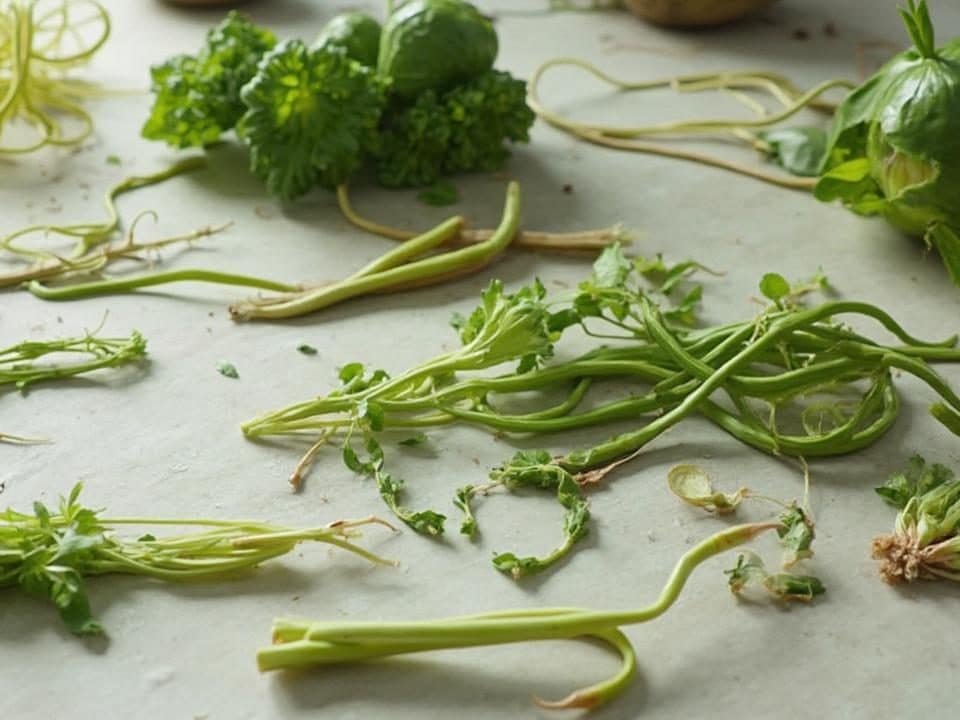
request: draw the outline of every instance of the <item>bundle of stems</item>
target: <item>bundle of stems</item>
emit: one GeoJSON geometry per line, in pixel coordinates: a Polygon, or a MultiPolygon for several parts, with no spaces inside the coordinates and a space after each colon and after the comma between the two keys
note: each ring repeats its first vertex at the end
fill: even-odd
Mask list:
{"type": "MultiPolygon", "coordinates": [[[[35,383],[86,374],[104,368],[110,368],[141,361],[146,355],[146,341],[139,332],[133,331],[129,338],[100,337],[95,330],[80,337],[51,340],[28,340],[0,349],[0,387],[11,385],[21,390],[35,383]],[[47,362],[51,358],[80,357],[78,362],[47,362]]],[[[43,442],[37,439],[4,433],[0,433],[0,442],[22,443],[43,442]]]]}
{"type": "MultiPolygon", "coordinates": [[[[535,434],[581,429],[624,420],[641,426],[587,450],[575,450],[555,460],[558,465],[576,474],[594,470],[633,453],[694,412],[702,415],[744,443],[770,454],[809,457],[840,455],[858,450],[876,441],[896,420],[900,405],[890,371],[894,369],[917,376],[941,398],[935,409],[945,419],[960,411],[960,398],[930,364],[960,362],[955,336],[938,342],[911,337],[888,313],[869,303],[833,300],[812,308],[776,302],[755,318],[694,330],[670,321],[647,293],[624,289],[625,314],[606,308],[597,314],[577,314],[592,289],[573,302],[551,305],[552,318],[583,326],[593,337],[626,341],[618,346],[602,345],[577,358],[492,377],[468,372],[490,366],[464,360],[458,351],[429,360],[389,380],[343,388],[262,415],[241,426],[248,436],[346,433],[360,424],[373,404],[383,430],[418,430],[460,422],[480,425],[499,432],[535,434]],[[604,380],[632,380],[647,390],[589,404],[590,388],[604,380]],[[850,315],[875,321],[901,342],[887,346],[834,319],[850,315]],[[533,411],[511,413],[510,398],[532,391],[550,395],[563,390],[567,398],[533,411]],[[787,423],[792,409],[800,411],[800,427],[794,431],[780,426],[787,423]],[[590,328],[603,323],[619,333],[613,336],[590,328]],[[458,357],[458,374],[450,372],[449,357],[458,357]]],[[[518,343],[503,361],[521,360],[530,348],[518,343]]]]}
{"type": "Polygon", "coordinates": [[[203,228],[188,234],[150,242],[134,242],[135,220],[124,241],[113,245],[108,241],[119,225],[114,198],[124,192],[204,165],[202,158],[191,158],[155,175],[128,179],[111,189],[105,198],[110,220],[104,223],[63,226],[29,226],[0,240],[0,248],[33,261],[29,267],[0,277],[0,287],[26,283],[30,292],[45,300],[64,301],[108,294],[129,293],[142,288],[187,281],[232,285],[274,292],[279,295],[254,297],[234,303],[228,309],[235,320],[278,319],[302,316],[359,296],[401,291],[435,284],[478,272],[498,258],[512,244],[523,239],[527,247],[555,251],[585,250],[595,252],[624,236],[618,228],[577,234],[519,233],[520,189],[514,181],[508,185],[502,223],[493,231],[467,231],[462,216],[453,216],[426,232],[417,234],[365,221],[350,209],[345,190],[341,189],[341,204],[350,220],[367,230],[403,241],[399,247],[392,249],[343,280],[327,284],[308,285],[285,283],[266,278],[195,268],[164,270],[139,275],[110,277],[103,272],[110,262],[122,260],[143,260],[143,254],[177,243],[189,242],[227,228],[203,228]],[[77,238],[77,247],[69,259],[47,251],[22,247],[15,243],[18,238],[40,232],[77,238]]]}
{"type": "Polygon", "coordinates": [[[257,521],[181,518],[101,517],[101,511],[82,506],[78,499],[83,485],[77,484],[55,513],[35,501],[32,515],[9,509],[0,514],[0,588],[17,587],[53,601],[68,628],[76,634],[102,634],[102,626],[93,618],[83,583],[87,576],[109,574],[141,575],[164,581],[181,582],[225,579],[292,551],[300,541],[323,542],[353,553],[375,564],[394,564],[349,541],[357,527],[372,524],[391,525],[375,517],[335,522],[323,527],[298,529],[277,526],[257,521]],[[133,540],[118,537],[118,528],[128,526],[152,527],[175,526],[200,528],[192,532],[159,538],[146,533],[133,540]]]}
{"type": "Polygon", "coordinates": [[[897,421],[901,402],[893,381],[893,370],[916,376],[940,397],[930,410],[951,432],[960,428],[960,398],[932,364],[960,362],[955,337],[932,342],[913,337],[882,309],[864,302],[834,300],[808,308],[782,278],[763,281],[772,303],[756,317],[706,328],[688,327],[689,317],[655,301],[656,291],[644,288],[638,277],[649,262],[631,261],[615,246],[598,258],[592,278],[581,284],[578,295],[550,301],[539,283],[509,296],[494,282],[470,318],[460,323],[463,345],[393,376],[352,363],[340,370],[341,388],[264,414],[241,425],[246,436],[305,435],[314,440],[290,479],[298,488],[307,468],[324,447],[340,441],[348,468],[374,478],[390,509],[415,529],[441,533],[443,517],[432,511],[412,513],[397,502],[398,482],[383,482],[384,453],[378,438],[388,432],[424,437],[424,431],[457,423],[479,425],[495,432],[531,436],[624,423],[633,427],[593,446],[555,456],[545,450],[519,452],[492,472],[490,484],[459,488],[454,504],[467,515],[462,532],[476,532],[469,501],[493,488],[534,487],[554,492],[565,511],[565,543],[545,557],[521,559],[508,553],[493,560],[498,569],[517,577],[544,569],[566,555],[585,534],[589,513],[577,489],[598,482],[614,469],[640,454],[650,442],[694,413],[746,444],[770,455],[804,458],[844,455],[874,444],[897,421]],[[573,325],[605,343],[572,360],[550,360],[556,346],[573,325]],[[845,320],[874,321],[899,341],[887,345],[852,329],[845,320]],[[519,363],[514,371],[490,376],[488,369],[509,362],[519,363]],[[592,392],[613,380],[622,391],[611,399],[609,392],[592,392]],[[359,437],[371,460],[358,462],[354,445],[359,437]]]}

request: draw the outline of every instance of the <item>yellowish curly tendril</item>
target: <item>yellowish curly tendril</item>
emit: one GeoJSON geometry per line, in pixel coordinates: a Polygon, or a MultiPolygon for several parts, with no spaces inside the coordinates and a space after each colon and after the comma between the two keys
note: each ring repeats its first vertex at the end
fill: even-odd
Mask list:
{"type": "Polygon", "coordinates": [[[79,144],[91,134],[94,125],[91,116],[80,104],[81,100],[100,94],[94,84],[71,77],[71,71],[89,61],[109,38],[110,20],[106,9],[95,0],[8,0],[0,5],[0,154],[24,154],[49,146],[69,146],[79,144]],[[10,130],[21,124],[30,130],[27,139],[9,141],[10,130]]]}

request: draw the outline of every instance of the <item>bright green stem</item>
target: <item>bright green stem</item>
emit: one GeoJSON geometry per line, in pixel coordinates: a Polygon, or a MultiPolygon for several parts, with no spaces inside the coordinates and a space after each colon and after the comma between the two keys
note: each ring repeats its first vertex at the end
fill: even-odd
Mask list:
{"type": "Polygon", "coordinates": [[[395,268],[434,249],[458,234],[464,225],[463,217],[454,216],[428,231],[414,237],[376,259],[352,275],[348,280],[354,280],[395,268]]]}
{"type": "Polygon", "coordinates": [[[407,255],[420,255],[425,247],[435,247],[456,234],[462,225],[461,218],[452,218],[422,235],[409,241],[377,262],[368,267],[376,268],[382,265],[385,269],[374,272],[365,269],[348,279],[330,286],[305,291],[293,297],[276,299],[259,299],[238,303],[231,307],[231,314],[237,319],[279,319],[299,316],[320,310],[347,299],[367,294],[437,282],[447,277],[490,262],[512,242],[518,230],[520,209],[520,190],[517,182],[511,182],[508,186],[504,211],[500,225],[488,239],[476,244],[396,266],[407,255]]]}
{"type": "Polygon", "coordinates": [[[143,288],[171,283],[190,281],[256,288],[273,291],[293,293],[300,290],[300,286],[287,284],[245,275],[227,273],[202,269],[182,269],[155,273],[128,278],[120,278],[54,287],[47,286],[37,281],[29,282],[28,289],[31,293],[42,299],[52,301],[67,301],[103,295],[128,293],[143,288]]]}
{"type": "Polygon", "coordinates": [[[606,633],[625,625],[642,623],[656,618],[672,606],[694,569],[709,558],[747,542],[762,533],[782,526],[778,523],[757,523],[737,526],[718,532],[687,551],[677,564],[656,602],[645,608],[621,611],[598,611],[564,608],[515,610],[434,621],[395,623],[325,623],[279,620],[275,622],[274,645],[260,650],[257,655],[258,668],[265,671],[319,664],[328,664],[425,651],[553,639],[566,639],[606,633]]]}
{"type": "Polygon", "coordinates": [[[942,403],[936,403],[930,407],[931,414],[949,430],[956,435],[960,436],[960,413],[954,410],[942,403]]]}
{"type": "MultiPolygon", "coordinates": [[[[765,333],[742,349],[718,368],[678,405],[639,430],[621,435],[587,450],[572,451],[559,461],[559,465],[572,472],[578,472],[597,467],[634,452],[695,411],[738,370],[790,332],[836,315],[850,313],[860,314],[873,318],[904,342],[913,345],[938,345],[938,343],[927,343],[911,336],[885,312],[869,304],[854,302],[834,302],[807,310],[781,316],[771,322],[765,333]]],[[[952,344],[956,338],[950,338],[939,345],[952,344]]]]}

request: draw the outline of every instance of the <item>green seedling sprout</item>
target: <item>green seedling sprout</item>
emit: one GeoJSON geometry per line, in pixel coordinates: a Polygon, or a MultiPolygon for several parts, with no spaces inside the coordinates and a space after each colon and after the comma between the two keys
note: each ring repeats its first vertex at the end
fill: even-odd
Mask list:
{"type": "Polygon", "coordinates": [[[960,479],[956,478],[952,470],[941,464],[928,464],[919,456],[913,456],[905,470],[895,474],[881,487],[875,490],[889,503],[899,509],[892,533],[874,538],[872,546],[873,557],[880,561],[880,572],[883,579],[890,584],[907,583],[922,579],[960,581],[960,479]]]}
{"type": "MultiPolygon", "coordinates": [[[[547,451],[526,451],[494,471],[493,485],[509,489],[532,485],[556,493],[567,475],[581,489],[602,480],[610,471],[640,454],[648,443],[690,415],[699,414],[745,444],[772,455],[805,458],[844,455],[872,445],[897,421],[900,399],[893,382],[893,369],[915,375],[940,397],[933,414],[948,428],[960,407],[960,398],[932,364],[960,362],[955,336],[935,343],[913,337],[880,307],[846,300],[807,305],[809,292],[827,285],[822,273],[797,285],[770,273],[760,288],[771,302],[759,315],[739,322],[699,328],[687,308],[690,290],[662,296],[662,284],[651,287],[644,277],[663,262],[629,258],[615,245],[598,257],[593,274],[574,294],[549,299],[539,282],[509,297],[497,283],[485,292],[485,301],[472,316],[455,321],[464,347],[422,363],[392,378],[353,362],[342,370],[340,389],[267,413],[241,426],[246,436],[303,435],[316,439],[292,478],[297,485],[321,448],[342,436],[369,439],[390,433],[422,432],[454,423],[472,424],[498,432],[533,436],[629,421],[629,430],[591,447],[555,455],[547,451]],[[551,360],[554,346],[576,327],[603,343],[616,338],[618,346],[602,344],[573,360],[551,360]],[[846,314],[873,321],[897,338],[896,344],[883,345],[839,321],[846,314]],[[507,410],[510,397],[540,393],[553,398],[558,391],[567,395],[559,402],[552,400],[532,412],[514,413],[507,410]],[[590,403],[591,391],[609,381],[630,382],[627,393],[590,403]],[[476,351],[477,331],[500,350],[492,358],[476,351]],[[485,370],[503,362],[517,363],[513,371],[491,377],[485,370]],[[672,297],[682,298],[683,313],[673,313],[672,297]]],[[[562,558],[585,533],[589,516],[584,499],[565,491],[565,517],[578,519],[566,527],[566,540],[551,560],[562,558]]],[[[504,554],[503,569],[514,575],[519,554],[504,554]]],[[[477,498],[476,491],[457,498],[461,511],[477,498]]],[[[657,272],[658,279],[685,275],[669,268],[657,272]]],[[[476,516],[467,516],[467,534],[477,533],[476,516]]],[[[694,267],[688,260],[674,267],[694,267]]]]}

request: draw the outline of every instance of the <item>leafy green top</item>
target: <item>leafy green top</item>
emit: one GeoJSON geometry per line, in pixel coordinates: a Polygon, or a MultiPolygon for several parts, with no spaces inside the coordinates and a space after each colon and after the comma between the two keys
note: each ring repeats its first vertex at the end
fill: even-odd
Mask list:
{"type": "Polygon", "coordinates": [[[151,113],[142,130],[143,137],[164,141],[175,147],[182,148],[207,145],[217,141],[223,133],[231,130],[246,110],[240,96],[241,88],[255,75],[261,56],[275,45],[276,40],[272,32],[253,24],[241,14],[231,11],[222,23],[208,32],[204,46],[196,56],[179,55],[151,68],[152,88],[156,95],[151,113]]]}
{"type": "Polygon", "coordinates": [[[445,174],[474,171],[492,171],[500,168],[509,156],[505,141],[524,142],[529,141],[529,130],[536,116],[526,103],[526,84],[505,72],[490,71],[477,78],[442,93],[431,90],[424,91],[408,104],[399,103],[384,116],[382,141],[375,154],[377,176],[381,184],[390,187],[418,186],[432,183],[445,174]]]}
{"type": "Polygon", "coordinates": [[[248,109],[238,124],[238,132],[250,150],[251,170],[263,180],[272,194],[287,200],[300,196],[318,184],[331,187],[343,182],[360,167],[365,151],[374,146],[387,83],[370,69],[348,58],[340,48],[309,50],[301,41],[292,40],[282,43],[265,56],[255,77],[242,91],[242,98],[248,109]]]}

